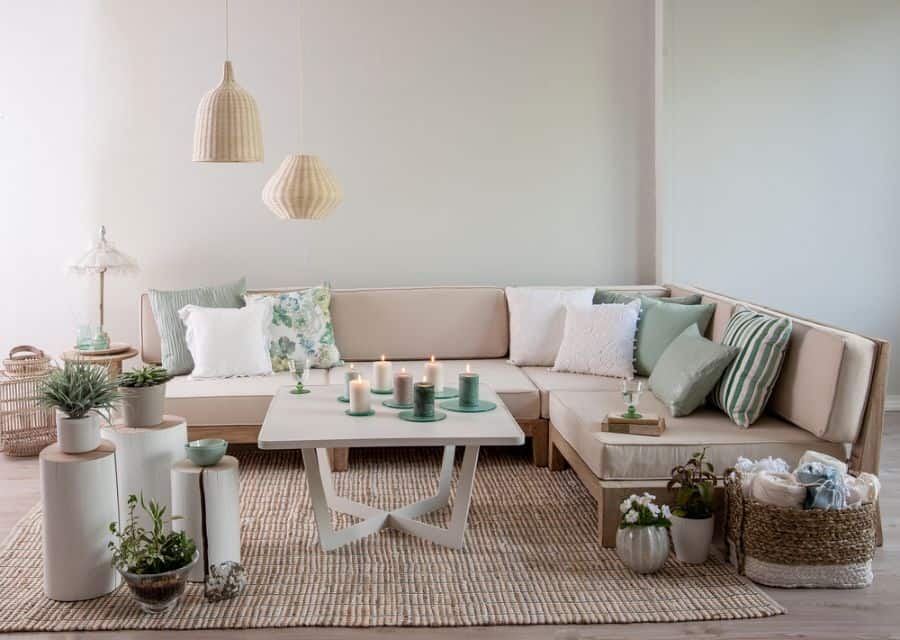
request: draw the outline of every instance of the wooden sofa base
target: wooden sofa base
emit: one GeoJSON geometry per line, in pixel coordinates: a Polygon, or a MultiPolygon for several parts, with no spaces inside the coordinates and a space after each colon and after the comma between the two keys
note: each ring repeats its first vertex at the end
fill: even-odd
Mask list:
{"type": "MultiPolygon", "coordinates": [[[[188,426],[188,436],[191,440],[207,438],[222,438],[233,444],[256,444],[261,426],[253,425],[238,425],[234,426],[188,426]]],[[[518,422],[524,433],[532,442],[532,456],[533,464],[538,467],[544,467],[548,466],[549,446],[549,421],[544,418],[534,420],[522,420],[518,422]]],[[[349,463],[349,449],[345,448],[329,449],[329,456],[333,472],[346,471],[349,463]]]]}

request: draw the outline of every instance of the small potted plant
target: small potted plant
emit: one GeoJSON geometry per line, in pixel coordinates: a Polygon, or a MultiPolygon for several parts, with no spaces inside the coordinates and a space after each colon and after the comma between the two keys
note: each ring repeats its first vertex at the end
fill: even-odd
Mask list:
{"type": "Polygon", "coordinates": [[[109,423],[111,413],[119,399],[115,382],[110,379],[107,368],[76,361],[66,361],[63,367],[52,370],[42,384],[40,392],[40,401],[43,406],[56,409],[57,438],[63,453],[81,453],[94,450],[101,444],[99,417],[103,417],[109,423]]]}
{"type": "Polygon", "coordinates": [[[672,538],[676,556],[681,562],[695,564],[705,562],[708,557],[714,529],[713,497],[717,478],[712,464],[706,460],[706,448],[701,451],[695,452],[686,464],[675,467],[671,473],[671,478],[667,485],[667,489],[675,489],[675,507],[672,511],[672,538]]]}
{"type": "Polygon", "coordinates": [[[658,506],[655,502],[656,496],[645,492],[642,496],[632,495],[619,505],[622,516],[616,538],[616,552],[620,559],[635,572],[643,574],[654,573],[662,568],[668,556],[669,548],[667,529],[671,523],[669,519],[671,515],[667,505],[658,506]]]}
{"type": "Polygon", "coordinates": [[[162,422],[165,402],[165,385],[172,377],[165,368],[154,366],[146,366],[141,368],[128,371],[119,376],[117,382],[122,399],[122,415],[125,425],[129,427],[145,427],[158,425],[162,422]]]}
{"type": "Polygon", "coordinates": [[[199,556],[195,542],[183,532],[165,532],[165,525],[181,517],[165,518],[166,507],[152,501],[146,506],[143,499],[133,494],[128,497],[128,514],[125,526],[120,527],[114,522],[108,527],[118,541],[108,543],[113,555],[113,566],[119,571],[142,610],[149,613],[165,612],[175,605],[184,592],[188,575],[199,556]],[[147,530],[140,526],[134,513],[138,503],[151,520],[152,530],[147,530]]]}

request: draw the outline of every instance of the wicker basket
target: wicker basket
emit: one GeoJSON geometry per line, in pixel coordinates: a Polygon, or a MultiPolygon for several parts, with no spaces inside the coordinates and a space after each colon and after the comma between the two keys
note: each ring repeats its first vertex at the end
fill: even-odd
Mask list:
{"type": "Polygon", "coordinates": [[[46,446],[56,441],[55,411],[41,406],[39,400],[41,386],[50,372],[50,360],[39,350],[32,347],[16,347],[10,353],[10,358],[3,360],[7,368],[12,362],[12,369],[0,370],[0,447],[8,456],[35,456],[46,446]]]}
{"type": "Polygon", "coordinates": [[[870,585],[873,579],[872,562],[876,541],[876,507],[873,502],[845,510],[800,510],[766,504],[743,496],[740,472],[726,471],[725,489],[726,493],[726,538],[731,559],[741,573],[758,583],[778,587],[860,588],[870,585]]]}

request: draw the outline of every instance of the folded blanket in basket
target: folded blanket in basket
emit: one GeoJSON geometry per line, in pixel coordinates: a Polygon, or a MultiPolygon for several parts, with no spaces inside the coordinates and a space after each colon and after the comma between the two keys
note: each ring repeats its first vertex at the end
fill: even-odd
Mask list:
{"type": "Polygon", "coordinates": [[[795,470],[794,475],[798,482],[806,486],[806,498],[804,504],[804,509],[842,509],[846,508],[847,489],[845,484],[844,475],[839,469],[833,466],[827,466],[821,462],[809,462],[802,465],[795,470]]]}
{"type": "Polygon", "coordinates": [[[791,508],[802,508],[807,495],[807,487],[799,483],[791,473],[777,473],[766,471],[758,472],[752,482],[751,494],[754,499],[764,503],[791,508]]]}

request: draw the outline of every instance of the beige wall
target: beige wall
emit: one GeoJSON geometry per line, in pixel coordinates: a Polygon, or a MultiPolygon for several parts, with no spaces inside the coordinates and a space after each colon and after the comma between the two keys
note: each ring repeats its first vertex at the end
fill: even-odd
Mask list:
{"type": "Polygon", "coordinates": [[[107,316],[114,338],[135,340],[137,292],[147,287],[187,287],[247,275],[252,286],[274,286],[330,280],[335,286],[409,285],[427,283],[523,283],[648,282],[653,279],[652,140],[652,2],[476,0],[303,0],[306,147],[322,155],[342,183],[346,203],[322,223],[282,223],[260,204],[260,189],[286,153],[298,149],[298,3],[294,0],[232,0],[231,52],[237,79],[259,101],[267,158],[258,165],[197,165],[189,162],[194,114],[199,98],[219,81],[223,56],[223,1],[51,0],[0,0],[0,113],[0,232],[20,244],[3,243],[0,283],[9,307],[0,317],[0,350],[18,342],[34,342],[57,351],[72,343],[74,326],[93,305],[93,289],[63,274],[63,265],[84,250],[102,221],[114,240],[137,258],[144,270],[134,279],[109,279],[107,316]]]}
{"type": "MultiPolygon", "coordinates": [[[[659,218],[661,245],[660,263],[664,278],[692,283],[891,340],[900,349],[900,250],[900,4],[896,0],[851,2],[832,0],[721,2],[714,0],[681,0],[665,3],[664,127],[659,218]]],[[[900,369],[895,355],[890,384],[893,393],[900,393],[900,369]]]]}

